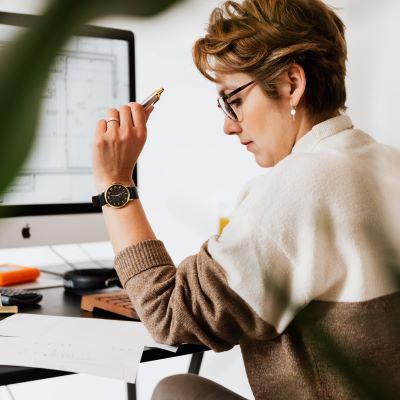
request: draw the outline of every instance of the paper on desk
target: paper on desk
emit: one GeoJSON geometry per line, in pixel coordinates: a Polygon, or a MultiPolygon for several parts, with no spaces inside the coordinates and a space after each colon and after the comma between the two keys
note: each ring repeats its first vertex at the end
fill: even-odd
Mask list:
{"type": "Polygon", "coordinates": [[[140,361],[144,346],[168,348],[169,347],[156,344],[142,323],[88,318],[82,318],[47,316],[27,314],[18,314],[5,319],[0,322],[0,363],[4,365],[14,365],[36,367],[91,374],[122,380],[134,384],[138,365],[140,361]]]}
{"type": "MultiPolygon", "coordinates": [[[[134,341],[136,331],[146,347],[152,347],[164,349],[169,351],[176,352],[179,347],[161,344],[155,341],[142,322],[132,321],[123,321],[95,318],[87,318],[65,317],[52,316],[29,314],[20,313],[0,321],[0,336],[27,337],[45,337],[50,336],[63,337],[67,340],[72,340],[77,334],[78,340],[86,340],[83,335],[88,336],[89,340],[94,340],[89,336],[93,333],[94,337],[96,333],[95,329],[98,329],[104,325],[109,329],[117,330],[117,324],[126,324],[127,327],[130,324],[134,332],[129,333],[133,336],[128,336],[127,340],[134,341]],[[89,332],[82,331],[85,327],[92,328],[89,332]],[[67,336],[71,333],[65,331],[71,327],[72,329],[71,336],[67,336]],[[110,328],[114,324],[116,328],[110,328]]],[[[119,338],[119,331],[117,331],[116,338],[119,338]]]]}

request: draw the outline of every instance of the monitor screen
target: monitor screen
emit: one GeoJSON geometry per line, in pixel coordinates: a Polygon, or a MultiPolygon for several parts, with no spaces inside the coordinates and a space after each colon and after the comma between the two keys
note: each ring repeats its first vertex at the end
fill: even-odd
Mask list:
{"type": "MultiPolygon", "coordinates": [[[[101,213],[92,207],[91,198],[96,192],[92,171],[92,144],[97,120],[106,117],[107,109],[111,107],[118,107],[135,99],[134,76],[134,38],[132,32],[106,28],[87,26],[77,36],[73,36],[58,54],[49,74],[47,84],[43,93],[40,120],[34,145],[26,162],[14,181],[0,197],[0,206],[3,212],[0,222],[1,235],[0,246],[10,247],[24,245],[70,243],[107,239],[101,213]],[[57,233],[47,233],[49,226],[57,233]]],[[[0,52],[16,35],[27,27],[35,17],[4,13],[0,13],[0,52]]],[[[133,177],[136,181],[136,170],[133,177]]]]}

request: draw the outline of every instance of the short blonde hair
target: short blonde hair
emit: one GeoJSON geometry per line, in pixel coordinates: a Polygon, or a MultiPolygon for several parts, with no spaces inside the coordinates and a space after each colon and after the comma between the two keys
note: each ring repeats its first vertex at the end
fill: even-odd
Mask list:
{"type": "Polygon", "coordinates": [[[346,27],[334,11],[320,0],[244,0],[241,4],[234,1],[227,1],[212,12],[205,37],[196,41],[193,48],[193,59],[198,69],[207,78],[216,83],[215,73],[224,73],[241,72],[249,74],[261,84],[270,98],[278,99],[277,80],[282,73],[288,71],[293,62],[301,65],[305,72],[307,81],[305,95],[305,106],[312,115],[321,115],[345,109],[346,95],[345,81],[346,71],[347,49],[344,32],[346,27]]]}

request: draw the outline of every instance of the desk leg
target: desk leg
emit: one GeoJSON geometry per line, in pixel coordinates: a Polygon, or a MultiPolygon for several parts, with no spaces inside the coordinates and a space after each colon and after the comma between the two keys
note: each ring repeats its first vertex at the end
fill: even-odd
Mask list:
{"type": "Polygon", "coordinates": [[[195,353],[192,355],[190,363],[188,372],[194,374],[198,375],[200,370],[201,365],[204,353],[202,352],[198,352],[200,353],[195,353]]]}
{"type": "Polygon", "coordinates": [[[134,384],[128,383],[127,386],[127,399],[130,400],[135,400],[137,399],[136,392],[136,385],[134,384]]]}

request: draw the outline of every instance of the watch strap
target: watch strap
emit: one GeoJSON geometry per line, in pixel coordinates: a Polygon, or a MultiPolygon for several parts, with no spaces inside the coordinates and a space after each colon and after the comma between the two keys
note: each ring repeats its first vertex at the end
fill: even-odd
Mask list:
{"type": "MultiPolygon", "coordinates": [[[[100,208],[107,204],[107,202],[105,196],[105,192],[103,192],[98,195],[92,196],[92,203],[94,207],[96,207],[100,208]]],[[[129,195],[130,195],[129,200],[137,199],[139,198],[137,189],[134,185],[133,187],[128,187],[129,195]]]]}
{"type": "Polygon", "coordinates": [[[130,194],[130,198],[131,200],[136,199],[138,199],[139,198],[137,188],[134,186],[130,186],[132,187],[128,187],[129,192],[130,194]]]}
{"type": "Polygon", "coordinates": [[[92,204],[95,208],[96,207],[100,208],[106,204],[105,193],[104,191],[103,193],[102,193],[98,195],[92,196],[92,204]]]}

